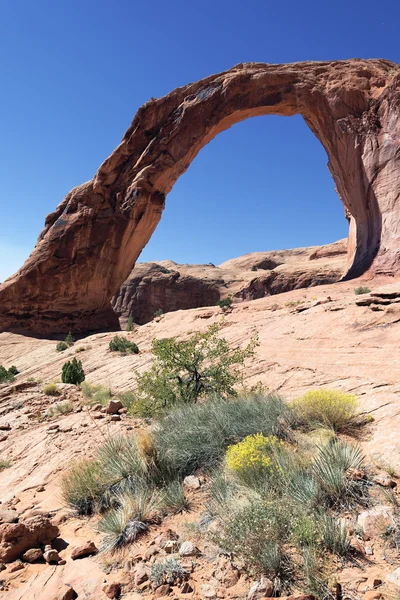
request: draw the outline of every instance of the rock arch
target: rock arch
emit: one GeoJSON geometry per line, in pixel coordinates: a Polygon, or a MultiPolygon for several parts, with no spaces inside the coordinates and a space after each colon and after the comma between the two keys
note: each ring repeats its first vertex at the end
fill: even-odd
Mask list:
{"type": "Polygon", "coordinates": [[[240,64],[227,71],[177,89],[162,98],[151,100],[140,108],[120,144],[100,167],[93,180],[73,189],[46,220],[45,226],[31,255],[20,270],[0,287],[0,330],[8,329],[39,333],[93,330],[119,326],[110,308],[110,299],[128,275],[160,219],[166,196],[179,176],[186,170],[201,148],[219,133],[237,122],[254,116],[271,114],[288,115],[300,114],[323,145],[329,158],[329,167],[350,223],[347,265],[344,277],[356,277],[369,269],[375,273],[395,274],[399,272],[400,232],[400,85],[400,66],[389,61],[352,59],[347,61],[294,63],[285,65],[257,63],[240,64]]]}

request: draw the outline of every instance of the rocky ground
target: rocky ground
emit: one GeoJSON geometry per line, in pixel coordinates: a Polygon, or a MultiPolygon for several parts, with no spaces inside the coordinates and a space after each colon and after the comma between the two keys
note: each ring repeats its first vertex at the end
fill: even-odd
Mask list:
{"type": "MultiPolygon", "coordinates": [[[[245,382],[249,385],[261,381],[268,389],[291,399],[311,388],[324,386],[355,393],[359,397],[360,411],[372,415],[375,420],[364,429],[360,442],[378,472],[390,471],[388,485],[395,485],[400,467],[399,412],[400,372],[398,345],[400,330],[400,286],[384,279],[336,283],[321,287],[296,290],[276,296],[234,304],[232,311],[225,315],[216,307],[171,312],[125,334],[139,345],[140,354],[122,356],[109,351],[108,344],[114,333],[93,335],[76,341],[74,346],[62,353],[55,352],[55,340],[31,338],[9,333],[0,334],[0,365],[16,365],[20,372],[12,384],[0,386],[0,458],[10,463],[0,473],[0,557],[10,552],[6,564],[0,566],[0,597],[12,600],[121,597],[133,600],[166,596],[174,598],[262,598],[270,595],[259,581],[257,589],[238,563],[228,557],[219,555],[216,548],[199,535],[196,527],[203,511],[207,482],[200,474],[197,482],[188,482],[187,491],[191,507],[188,513],[167,518],[161,525],[151,527],[138,544],[129,548],[124,555],[109,556],[96,552],[102,540],[96,530],[96,518],[78,518],[63,504],[58,480],[72,459],[91,456],[101,442],[113,433],[139,430],[146,425],[121,411],[114,416],[88,406],[78,388],[60,384],[58,397],[45,396],[42,385],[60,379],[61,367],[67,358],[77,355],[82,361],[88,383],[108,385],[114,393],[134,388],[135,372],[147,369],[151,361],[151,340],[155,337],[186,336],[195,331],[204,331],[210,323],[223,320],[223,334],[232,345],[246,344],[254,333],[258,332],[260,343],[256,357],[245,369],[245,382]],[[191,574],[180,586],[153,589],[148,579],[149,568],[156,557],[177,556],[191,574]],[[55,404],[68,401],[73,405],[72,413],[49,416],[48,409],[55,404]],[[27,554],[23,544],[28,538],[30,547],[43,551],[45,556],[27,554]],[[356,295],[354,291],[360,285],[368,286],[373,294],[356,295]]],[[[400,577],[396,570],[400,563],[397,551],[364,525],[365,514],[353,541],[358,553],[353,562],[337,566],[337,577],[346,596],[374,600],[392,588],[399,593],[400,577]]],[[[395,521],[391,508],[371,517],[373,522],[390,524],[395,521]]]]}

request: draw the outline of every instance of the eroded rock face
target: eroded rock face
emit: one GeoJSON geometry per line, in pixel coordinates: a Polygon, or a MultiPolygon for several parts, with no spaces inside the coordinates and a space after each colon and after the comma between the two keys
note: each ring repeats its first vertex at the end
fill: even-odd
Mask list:
{"type": "Polygon", "coordinates": [[[166,196],[180,175],[185,172],[201,148],[220,132],[249,117],[270,114],[288,115],[300,114],[323,145],[329,157],[329,167],[350,223],[346,277],[358,276],[370,268],[374,273],[399,273],[400,224],[400,159],[399,144],[400,66],[388,60],[357,60],[295,63],[284,65],[257,63],[240,64],[225,72],[182,87],[161,98],[149,102],[140,108],[119,146],[100,167],[93,180],[73,189],[47,219],[45,227],[33,252],[20,271],[0,287],[0,329],[27,330],[37,333],[83,331],[117,326],[117,320],[109,304],[112,297],[126,279],[160,219],[166,196]]]}

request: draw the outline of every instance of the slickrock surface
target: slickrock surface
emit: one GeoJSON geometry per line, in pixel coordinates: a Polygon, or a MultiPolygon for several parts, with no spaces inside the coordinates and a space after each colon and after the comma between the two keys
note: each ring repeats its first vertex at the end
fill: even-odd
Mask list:
{"type": "Polygon", "coordinates": [[[168,312],[208,306],[215,306],[218,300],[231,296],[235,302],[256,299],[296,289],[336,282],[340,279],[344,266],[348,240],[341,240],[330,245],[277,251],[251,253],[225,262],[218,266],[211,264],[180,265],[172,261],[162,261],[158,263],[138,263],[113,299],[112,306],[123,325],[130,315],[135,323],[144,324],[153,319],[156,311],[168,312]]]}
{"type": "Polygon", "coordinates": [[[399,93],[400,65],[382,59],[370,60],[353,59],[343,61],[294,63],[279,65],[260,63],[239,64],[227,71],[176,89],[162,98],[151,100],[140,108],[118,147],[103,163],[92,180],[73,189],[47,219],[37,245],[23,267],[0,287],[0,330],[28,331],[37,333],[98,330],[117,326],[117,320],[108,303],[129,274],[160,219],[166,196],[180,175],[185,172],[201,148],[220,132],[249,117],[271,114],[288,115],[301,114],[328,154],[329,166],[350,224],[347,264],[344,274],[348,277],[361,275],[370,268],[375,274],[393,275],[399,272],[400,210],[399,93]]]}

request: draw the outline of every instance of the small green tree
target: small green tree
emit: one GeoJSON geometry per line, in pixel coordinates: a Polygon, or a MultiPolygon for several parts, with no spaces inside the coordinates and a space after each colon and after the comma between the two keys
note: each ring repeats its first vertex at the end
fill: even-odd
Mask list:
{"type": "Polygon", "coordinates": [[[255,265],[253,265],[251,269],[251,271],[258,271],[258,267],[255,265]]]}
{"type": "Polygon", "coordinates": [[[82,366],[82,362],[74,357],[72,360],[65,363],[62,368],[62,383],[68,383],[78,385],[85,380],[85,374],[82,366]]]}
{"type": "Polygon", "coordinates": [[[224,313],[225,313],[231,310],[232,306],[232,298],[233,297],[229,296],[227,298],[219,300],[217,303],[217,307],[218,305],[224,313]]]}
{"type": "Polygon", "coordinates": [[[110,351],[115,351],[120,352],[124,354],[128,353],[139,354],[139,348],[135,343],[130,341],[126,338],[122,336],[115,335],[113,339],[109,343],[109,347],[110,351]]]}
{"type": "Polygon", "coordinates": [[[3,383],[10,382],[14,381],[14,377],[15,373],[13,371],[13,367],[12,367],[8,370],[4,367],[0,365],[0,383],[3,383]]]}
{"type": "Polygon", "coordinates": [[[158,309],[154,314],[154,318],[160,318],[164,315],[164,311],[162,309],[158,309]]]}
{"type": "Polygon", "coordinates": [[[133,331],[134,325],[133,317],[130,314],[127,320],[126,331],[130,332],[133,331]]]}
{"type": "Polygon", "coordinates": [[[74,339],[72,335],[71,330],[66,337],[65,339],[65,343],[69,345],[67,346],[71,346],[73,345],[75,340],[74,339]]]}
{"type": "Polygon", "coordinates": [[[203,333],[196,333],[186,341],[179,341],[175,338],[154,339],[152,345],[154,360],[151,370],[137,376],[138,387],[137,392],[136,411],[143,416],[151,416],[178,403],[193,403],[202,397],[209,395],[216,394],[222,397],[236,396],[235,385],[243,380],[242,369],[245,359],[254,355],[255,348],[258,344],[257,336],[253,337],[250,342],[244,349],[240,348],[231,349],[226,339],[219,337],[220,324],[213,324],[203,333]]]}

